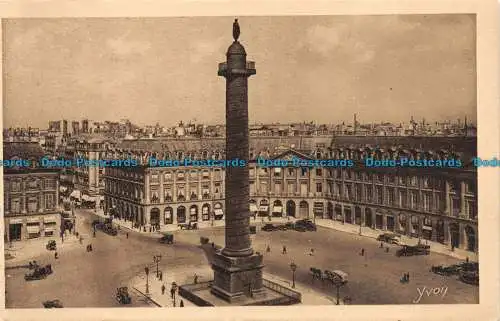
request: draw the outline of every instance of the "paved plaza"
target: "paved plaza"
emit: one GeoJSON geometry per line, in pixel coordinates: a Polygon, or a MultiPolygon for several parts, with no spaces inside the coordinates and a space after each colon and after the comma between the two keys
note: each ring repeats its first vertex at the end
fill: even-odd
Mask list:
{"type": "MultiPolygon", "coordinates": [[[[140,233],[122,228],[118,236],[114,237],[98,232],[95,239],[91,237],[90,223],[95,217],[92,211],[78,210],[78,231],[88,236],[81,244],[68,236],[63,246],[57,239],[60,258],[55,260],[52,252],[45,250],[46,241],[39,241],[37,252],[35,243],[26,247],[32,249],[26,252],[19,248],[17,252],[32,254],[16,255],[16,259],[6,261],[6,307],[11,308],[40,308],[42,300],[61,299],[65,307],[114,307],[121,306],[115,299],[116,288],[128,285],[132,300],[131,307],[146,306],[169,306],[169,285],[162,302],[155,304],[140,294],[145,291],[144,266],[150,266],[151,298],[161,296],[161,283],[154,278],[155,266],[153,262],[153,255],[163,255],[159,267],[164,273],[164,283],[170,285],[173,280],[178,284],[191,283],[195,272],[200,276],[200,283],[212,275],[206,254],[200,247],[200,236],[208,237],[218,245],[223,245],[224,227],[217,227],[186,231],[174,231],[174,245],[159,244],[159,233],[140,233]],[[52,264],[54,273],[43,280],[27,282],[23,278],[28,269],[19,267],[31,260],[36,260],[41,264],[52,264]],[[89,239],[95,250],[90,253],[84,251],[89,239]]],[[[292,275],[289,265],[292,261],[298,266],[296,274],[297,289],[303,293],[305,304],[333,304],[336,290],[317,281],[313,283],[309,272],[310,266],[325,270],[343,270],[349,274],[349,282],[341,291],[341,298],[348,296],[352,299],[352,304],[412,304],[422,289],[447,288],[446,295],[424,295],[419,304],[466,303],[478,303],[478,287],[462,283],[454,277],[446,277],[433,274],[429,270],[432,265],[457,263],[456,258],[434,253],[428,256],[406,257],[399,258],[394,255],[396,247],[391,247],[389,254],[379,248],[379,242],[369,237],[319,227],[317,232],[280,231],[270,232],[258,231],[252,238],[254,249],[264,254],[264,269],[265,277],[286,286],[290,286],[292,275]],[[410,272],[410,283],[402,284],[398,281],[404,272],[410,272]],[[366,250],[365,256],[358,255],[362,247],[366,250]],[[287,254],[282,254],[282,246],[287,246],[287,254]],[[265,249],[269,244],[271,250],[268,254],[265,249]],[[309,255],[312,247],[315,255],[309,255]]]]}

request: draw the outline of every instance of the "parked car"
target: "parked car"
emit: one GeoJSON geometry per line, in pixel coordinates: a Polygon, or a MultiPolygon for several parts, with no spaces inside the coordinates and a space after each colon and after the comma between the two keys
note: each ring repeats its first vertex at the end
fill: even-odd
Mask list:
{"type": "Polygon", "coordinates": [[[51,240],[47,242],[46,249],[50,251],[55,251],[57,247],[56,246],[56,242],[55,240],[51,240]]]}
{"type": "Polygon", "coordinates": [[[469,284],[475,285],[479,285],[479,271],[461,271],[459,274],[459,279],[463,282],[469,284]]]}
{"type": "Polygon", "coordinates": [[[44,301],[43,304],[44,308],[63,308],[63,305],[61,301],[57,299],[53,300],[44,301]]]}
{"type": "Polygon", "coordinates": [[[390,233],[382,233],[384,234],[380,234],[377,238],[378,241],[386,242],[387,243],[400,245],[401,243],[400,236],[396,234],[390,233]]]}
{"type": "Polygon", "coordinates": [[[277,227],[272,224],[266,224],[260,229],[263,231],[276,231],[277,229],[277,227]]]}
{"type": "Polygon", "coordinates": [[[417,245],[415,246],[403,245],[401,249],[400,249],[396,252],[396,256],[400,257],[401,256],[425,255],[429,255],[430,253],[430,246],[428,245],[417,245]]]}
{"type": "Polygon", "coordinates": [[[445,266],[439,265],[441,266],[432,266],[431,269],[432,272],[441,275],[449,276],[454,275],[458,275],[461,270],[461,269],[460,265],[458,265],[454,264],[456,265],[445,266]]]}
{"type": "MultiPolygon", "coordinates": [[[[164,234],[159,240],[160,243],[165,244],[173,244],[174,238],[173,234],[171,234],[167,233],[169,234],[164,234]]],[[[207,242],[208,244],[208,240],[207,238],[207,242]]]]}
{"type": "Polygon", "coordinates": [[[49,264],[44,267],[36,267],[32,273],[25,274],[25,279],[26,281],[30,281],[44,279],[49,275],[53,273],[52,268],[50,264],[49,264]]]}
{"type": "Polygon", "coordinates": [[[130,304],[131,302],[131,297],[129,296],[128,289],[127,287],[121,287],[117,289],[116,298],[119,303],[124,304],[130,304]]]}
{"type": "Polygon", "coordinates": [[[479,263],[477,262],[463,262],[459,264],[461,268],[462,271],[471,272],[478,272],[479,270],[479,263]]]}
{"type": "Polygon", "coordinates": [[[307,219],[303,219],[305,220],[300,220],[295,222],[295,227],[297,230],[297,227],[302,227],[306,229],[304,230],[311,231],[316,231],[317,229],[316,225],[311,221],[307,219]]]}

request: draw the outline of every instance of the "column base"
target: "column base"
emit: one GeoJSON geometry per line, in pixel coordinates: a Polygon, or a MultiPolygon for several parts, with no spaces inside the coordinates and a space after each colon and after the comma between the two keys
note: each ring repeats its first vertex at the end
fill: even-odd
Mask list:
{"type": "Polygon", "coordinates": [[[257,298],[265,294],[265,289],[262,282],[263,255],[257,254],[253,254],[249,256],[241,257],[232,257],[228,256],[223,253],[216,253],[212,265],[214,272],[214,281],[211,289],[211,293],[229,302],[236,302],[244,300],[248,298],[257,298]]]}

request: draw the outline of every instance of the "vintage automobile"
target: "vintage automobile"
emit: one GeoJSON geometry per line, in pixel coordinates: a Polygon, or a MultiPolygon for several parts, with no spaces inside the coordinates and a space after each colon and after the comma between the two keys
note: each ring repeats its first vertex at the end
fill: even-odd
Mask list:
{"type": "Polygon", "coordinates": [[[172,234],[166,233],[168,234],[164,234],[159,240],[160,243],[165,244],[173,244],[174,239],[174,235],[172,234]]]}
{"type": "Polygon", "coordinates": [[[266,224],[260,229],[263,231],[275,231],[279,228],[278,227],[272,224],[266,224]]]}
{"type": "Polygon", "coordinates": [[[50,264],[49,264],[44,267],[36,267],[33,272],[25,275],[25,280],[27,281],[38,280],[46,278],[49,275],[53,273],[52,268],[50,264]]]}
{"type": "Polygon", "coordinates": [[[479,270],[479,263],[475,262],[463,262],[459,264],[462,271],[469,272],[478,272],[479,270]]]}
{"type": "Polygon", "coordinates": [[[454,275],[458,275],[461,270],[461,269],[460,265],[454,264],[456,265],[445,266],[439,265],[441,266],[432,266],[431,268],[431,272],[441,275],[448,276],[454,275]]]}
{"type": "Polygon", "coordinates": [[[50,251],[52,251],[56,250],[57,246],[56,248],[56,241],[54,240],[50,240],[46,245],[46,249],[50,251]]]}
{"type": "Polygon", "coordinates": [[[416,246],[403,245],[401,249],[400,249],[396,252],[396,256],[400,257],[401,256],[425,255],[429,255],[430,253],[430,246],[428,245],[414,245],[416,246]]]}
{"type": "Polygon", "coordinates": [[[459,278],[462,282],[473,285],[479,285],[479,271],[461,271],[459,274],[459,278]]]}
{"type": "Polygon", "coordinates": [[[44,301],[43,304],[44,308],[63,308],[63,305],[61,301],[57,299],[53,300],[44,301]]]}
{"type": "Polygon", "coordinates": [[[118,230],[114,227],[113,227],[111,223],[100,223],[95,226],[95,227],[105,233],[112,236],[116,236],[118,234],[118,230]]]}
{"type": "Polygon", "coordinates": [[[131,298],[129,295],[128,291],[128,287],[121,287],[117,289],[116,297],[117,301],[121,304],[130,304],[131,302],[131,298]]]}
{"type": "Polygon", "coordinates": [[[301,232],[306,232],[307,230],[307,229],[304,225],[296,224],[295,224],[293,229],[296,231],[301,232]]]}
{"type": "Polygon", "coordinates": [[[384,234],[380,234],[377,238],[378,241],[381,241],[387,243],[399,245],[401,244],[400,236],[396,234],[390,233],[382,233],[384,234]]]}
{"type": "Polygon", "coordinates": [[[198,224],[195,222],[191,222],[191,221],[187,223],[188,224],[184,223],[178,224],[178,227],[182,230],[197,230],[198,228],[198,224]]]}
{"type": "Polygon", "coordinates": [[[317,229],[316,225],[310,220],[306,219],[302,219],[304,220],[299,220],[294,223],[296,231],[298,229],[296,228],[302,229],[302,227],[305,228],[306,231],[316,231],[317,229]]]}

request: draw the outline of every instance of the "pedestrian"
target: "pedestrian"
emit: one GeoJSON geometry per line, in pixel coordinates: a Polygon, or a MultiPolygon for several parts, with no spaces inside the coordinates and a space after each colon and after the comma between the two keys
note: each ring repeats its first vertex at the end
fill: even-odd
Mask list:
{"type": "Polygon", "coordinates": [[[383,248],[383,242],[380,243],[380,248],[383,248]]]}
{"type": "Polygon", "coordinates": [[[57,261],[58,257],[58,252],[56,251],[54,255],[54,256],[57,261]]]}
{"type": "Polygon", "coordinates": [[[163,279],[163,273],[161,270],[159,273],[159,280],[162,281],[163,279]]]}
{"type": "Polygon", "coordinates": [[[469,257],[466,257],[466,263],[469,263],[469,257]]]}
{"type": "Polygon", "coordinates": [[[127,240],[129,236],[128,232],[127,231],[126,236],[127,240]]]}
{"type": "Polygon", "coordinates": [[[314,250],[312,247],[310,251],[310,256],[313,256],[314,254],[314,250]]]}
{"type": "Polygon", "coordinates": [[[215,248],[215,244],[216,243],[212,242],[212,248],[216,249],[215,248]]]}
{"type": "Polygon", "coordinates": [[[172,300],[173,298],[174,300],[175,293],[175,289],[171,288],[170,292],[172,300]]]}
{"type": "Polygon", "coordinates": [[[152,230],[151,225],[149,228],[149,231],[151,234],[152,230]]]}
{"type": "Polygon", "coordinates": [[[184,307],[184,303],[182,299],[180,302],[180,306],[179,304],[180,307],[184,307]]]}
{"type": "Polygon", "coordinates": [[[196,273],[194,276],[194,284],[198,284],[198,276],[196,273]]]}
{"type": "Polygon", "coordinates": [[[266,252],[268,252],[268,254],[271,250],[269,245],[267,245],[266,252]]]}
{"type": "Polygon", "coordinates": [[[286,254],[287,252],[286,246],[283,246],[282,254],[286,254]]]}
{"type": "Polygon", "coordinates": [[[363,247],[361,250],[361,256],[364,256],[365,252],[365,250],[363,247]]]}
{"type": "Polygon", "coordinates": [[[409,282],[410,280],[410,276],[409,272],[407,273],[406,274],[406,281],[409,282]]]}
{"type": "Polygon", "coordinates": [[[164,295],[165,291],[166,288],[164,284],[162,284],[161,291],[162,291],[162,295],[164,295]]]}

